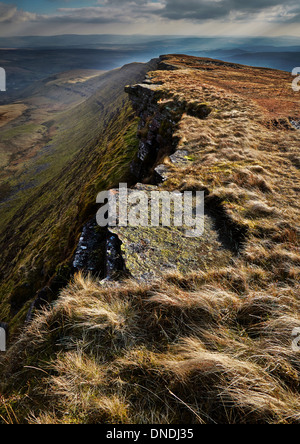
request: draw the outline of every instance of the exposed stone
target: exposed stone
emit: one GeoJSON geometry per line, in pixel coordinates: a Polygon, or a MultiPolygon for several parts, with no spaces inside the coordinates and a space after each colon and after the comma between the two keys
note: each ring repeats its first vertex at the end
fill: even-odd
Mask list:
{"type": "Polygon", "coordinates": [[[154,180],[155,183],[165,182],[168,178],[169,174],[169,170],[167,166],[162,164],[160,165],[159,165],[153,170],[155,171],[154,180]]]}
{"type": "MultiPolygon", "coordinates": [[[[121,269],[136,279],[146,281],[163,275],[166,271],[177,270],[183,273],[194,270],[204,269],[213,264],[227,264],[231,258],[231,252],[223,248],[216,230],[213,218],[207,215],[204,217],[205,231],[200,237],[191,237],[187,232],[187,226],[175,227],[171,216],[171,224],[167,227],[151,227],[151,209],[150,202],[151,192],[161,190],[158,186],[145,185],[139,183],[132,189],[127,190],[129,196],[136,191],[143,191],[147,194],[149,204],[146,215],[141,213],[144,220],[148,220],[150,226],[126,227],[120,227],[117,219],[117,227],[110,227],[109,231],[116,237],[112,240],[118,244],[116,249],[111,241],[108,245],[107,259],[109,257],[108,272],[108,278],[121,269]],[[124,268],[121,261],[118,266],[114,269],[115,257],[115,251],[121,252],[124,263],[124,268]]],[[[114,195],[118,197],[119,190],[113,190],[114,195]]],[[[128,213],[135,206],[131,204],[128,208],[128,213]]],[[[121,260],[116,254],[117,260],[121,260]]],[[[117,205],[117,215],[119,209],[117,205]]]]}
{"type": "Polygon", "coordinates": [[[176,106],[174,102],[169,100],[163,100],[163,93],[160,85],[149,83],[145,84],[139,84],[132,86],[128,86],[124,89],[130,96],[134,108],[140,118],[139,129],[140,144],[137,156],[131,165],[131,172],[139,181],[148,176],[151,169],[157,161],[160,152],[167,154],[172,154],[176,146],[176,141],[173,136],[176,125],[182,114],[176,110],[176,106]]]}
{"type": "MultiPolygon", "coordinates": [[[[106,260],[100,266],[107,280],[129,275],[137,279],[146,281],[160,276],[167,271],[176,270],[185,273],[192,270],[208,269],[212,264],[216,267],[218,263],[223,266],[230,262],[237,249],[230,248],[230,240],[234,229],[226,219],[226,214],[221,212],[218,205],[211,201],[204,219],[205,229],[203,234],[199,237],[188,236],[187,226],[177,227],[172,223],[167,227],[163,226],[155,227],[151,226],[151,212],[147,209],[142,210],[148,213],[140,215],[150,222],[144,226],[122,226],[117,222],[115,227],[110,227],[106,232],[105,244],[102,256],[106,260]],[[225,234],[226,240],[220,236],[219,229],[220,223],[225,234]]],[[[160,85],[152,83],[151,79],[147,77],[144,83],[126,87],[125,90],[129,95],[135,110],[140,119],[138,133],[140,140],[137,158],[131,163],[131,171],[136,178],[137,183],[132,189],[128,189],[128,196],[136,191],[144,191],[147,195],[150,203],[151,192],[162,188],[156,186],[139,183],[147,177],[149,181],[158,185],[167,180],[172,173],[170,165],[158,163],[161,157],[168,156],[171,163],[178,165],[187,165],[193,162],[193,156],[188,150],[178,147],[178,140],[173,136],[177,128],[177,124],[184,112],[201,119],[206,119],[211,112],[211,108],[205,103],[198,104],[182,102],[165,96],[160,85]]],[[[93,253],[103,242],[103,231],[97,234],[96,221],[91,221],[84,228],[74,259],[74,268],[83,268],[94,272],[99,265],[93,253]]],[[[202,189],[189,191],[204,191],[206,197],[209,193],[206,187],[202,189]]],[[[119,189],[112,190],[118,198],[119,189]]],[[[132,210],[136,204],[132,204],[128,211],[132,210]]]]}
{"type": "Polygon", "coordinates": [[[76,250],[73,262],[73,267],[75,271],[84,270],[101,276],[105,276],[105,247],[107,235],[106,230],[101,229],[98,226],[95,218],[94,218],[85,224],[76,250]]]}
{"type": "Polygon", "coordinates": [[[218,263],[223,266],[230,261],[231,256],[230,252],[223,249],[214,226],[213,220],[207,216],[205,218],[205,230],[202,237],[194,238],[187,237],[184,230],[174,227],[162,227],[158,228],[148,227],[128,227],[124,228],[118,227],[111,229],[122,242],[121,248],[126,268],[132,277],[139,279],[146,280],[156,277],[162,276],[166,271],[177,270],[184,273],[201,269],[205,269],[213,264],[217,266],[218,263]]]}
{"type": "Polygon", "coordinates": [[[126,268],[122,255],[121,247],[122,243],[116,234],[111,231],[108,231],[108,237],[106,243],[106,279],[108,280],[117,279],[125,276],[128,274],[126,268]]]}
{"type": "Polygon", "coordinates": [[[170,155],[170,159],[173,164],[179,164],[181,165],[186,164],[192,161],[192,159],[188,157],[189,152],[185,150],[176,150],[174,154],[170,155]]]}

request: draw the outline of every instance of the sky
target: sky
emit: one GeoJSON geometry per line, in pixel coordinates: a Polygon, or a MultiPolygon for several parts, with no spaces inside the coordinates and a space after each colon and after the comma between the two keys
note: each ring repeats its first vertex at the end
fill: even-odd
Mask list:
{"type": "Polygon", "coordinates": [[[207,36],[300,36],[300,0],[93,0],[6,0],[0,3],[0,37],[31,35],[89,34],[113,34],[180,35],[207,36]]]}

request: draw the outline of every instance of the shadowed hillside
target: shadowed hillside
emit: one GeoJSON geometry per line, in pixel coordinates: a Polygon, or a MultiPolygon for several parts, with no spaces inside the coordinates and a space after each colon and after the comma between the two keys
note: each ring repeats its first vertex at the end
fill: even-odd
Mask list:
{"type": "MultiPolygon", "coordinates": [[[[20,141],[14,142],[15,132],[20,132],[21,128],[33,138],[37,133],[32,123],[36,116],[38,106],[42,120],[39,125],[51,130],[45,136],[42,147],[27,161],[32,141],[28,145],[28,149],[20,154],[19,168],[14,175],[12,170],[6,181],[7,193],[0,207],[1,219],[0,243],[1,247],[0,270],[1,277],[0,294],[0,316],[2,322],[9,322],[12,333],[15,327],[20,326],[39,290],[46,286],[51,288],[49,298],[70,277],[72,263],[72,258],[83,224],[89,217],[95,201],[96,192],[116,185],[128,174],[130,161],[134,158],[137,148],[137,121],[123,87],[133,79],[141,80],[152,65],[132,64],[92,79],[88,85],[94,92],[87,100],[81,98],[79,103],[73,88],[73,99],[76,103],[67,110],[57,110],[49,117],[48,110],[51,105],[50,93],[53,87],[49,85],[47,89],[37,88],[36,95],[25,101],[32,113],[23,126],[15,120],[12,129],[2,128],[2,136],[7,135],[6,148],[10,141],[19,147],[20,141]],[[40,104],[41,100],[47,103],[47,111],[43,112],[43,108],[40,104]],[[94,192],[89,194],[87,188],[89,183],[94,192]]],[[[58,107],[66,107],[63,91],[60,91],[61,102],[55,102],[58,107]]],[[[6,168],[11,168],[11,161],[2,173],[5,178],[6,168]]]]}

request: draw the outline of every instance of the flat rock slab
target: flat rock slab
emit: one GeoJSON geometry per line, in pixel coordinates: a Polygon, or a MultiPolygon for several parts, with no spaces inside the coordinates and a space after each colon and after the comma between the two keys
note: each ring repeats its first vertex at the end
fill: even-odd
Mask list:
{"type": "MultiPolygon", "coordinates": [[[[110,232],[115,234],[121,242],[121,251],[126,268],[130,275],[136,279],[148,281],[152,279],[160,276],[169,271],[178,271],[182,273],[199,270],[205,270],[212,267],[223,266],[231,261],[232,253],[224,248],[221,243],[214,225],[213,219],[209,216],[205,214],[204,221],[204,233],[199,237],[191,237],[187,234],[186,227],[129,227],[110,227],[110,232]]],[[[158,187],[139,184],[132,190],[128,190],[129,193],[137,190],[150,192],[158,189],[158,187]]],[[[118,194],[118,189],[113,191],[118,194]]]]}

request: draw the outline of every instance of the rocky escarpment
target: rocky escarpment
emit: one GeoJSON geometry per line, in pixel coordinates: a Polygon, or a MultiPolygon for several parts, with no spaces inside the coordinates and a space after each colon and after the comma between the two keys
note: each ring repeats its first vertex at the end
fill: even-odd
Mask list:
{"type": "MultiPolygon", "coordinates": [[[[139,149],[136,160],[132,164],[131,169],[138,182],[146,178],[150,181],[155,184],[165,181],[168,177],[168,168],[164,165],[159,163],[167,156],[171,163],[178,164],[189,164],[188,151],[181,149],[177,149],[179,140],[175,134],[177,125],[184,113],[200,119],[206,119],[212,111],[207,103],[191,103],[168,94],[162,90],[161,85],[152,83],[151,77],[148,74],[143,83],[131,86],[127,86],[125,90],[129,95],[135,110],[140,119],[138,135],[140,139],[139,149]]],[[[166,65],[162,60],[159,64],[159,69],[172,69],[172,65],[166,65]]]]}
{"type": "MultiPolygon", "coordinates": [[[[260,108],[238,93],[234,94],[216,85],[221,71],[224,78],[239,74],[241,68],[223,62],[204,59],[200,60],[183,56],[171,57],[161,57],[156,71],[149,72],[143,82],[125,87],[139,121],[137,136],[139,141],[136,157],[131,164],[131,172],[135,182],[129,193],[139,190],[148,193],[159,190],[183,191],[205,191],[205,230],[201,237],[194,239],[186,237],[184,228],[172,227],[111,227],[105,234],[105,249],[101,252],[103,263],[99,276],[112,278],[124,273],[138,279],[148,280],[171,270],[184,272],[209,268],[214,265],[229,263],[242,252],[249,230],[256,229],[259,236],[262,229],[260,225],[265,223],[263,216],[271,214],[272,208],[262,203],[271,189],[261,174],[263,168],[259,163],[259,157],[249,144],[255,145],[255,136],[251,142],[243,128],[248,128],[250,136],[257,134],[258,128],[268,128],[269,117],[265,118],[260,108]],[[262,213],[251,216],[256,208],[262,213]]],[[[84,267],[78,267],[95,272],[88,265],[90,256],[95,254],[84,245],[77,253],[77,258],[86,258],[84,267]]],[[[292,127],[281,127],[282,131],[290,131],[292,127]]],[[[297,128],[298,118],[291,123],[297,128]]],[[[295,156],[293,152],[290,156],[293,163],[295,156]]]]}
{"type": "MultiPolygon", "coordinates": [[[[223,62],[179,56],[161,57],[159,61],[140,83],[125,87],[139,121],[137,134],[138,146],[135,159],[131,163],[130,186],[129,194],[139,191],[145,191],[149,197],[152,191],[168,190],[180,192],[189,191],[205,191],[205,230],[202,236],[194,239],[186,236],[185,227],[114,227],[99,229],[94,218],[84,226],[73,262],[73,271],[83,270],[91,273],[102,279],[113,279],[124,275],[148,281],[171,270],[185,272],[193,270],[203,270],[232,263],[243,251],[249,230],[255,230],[260,236],[264,229],[265,216],[272,215],[273,208],[264,203],[271,189],[263,175],[264,171],[255,148],[258,131],[272,130],[287,132],[293,133],[292,124],[297,130],[299,121],[297,117],[288,125],[270,126],[269,122],[274,120],[273,116],[265,118],[255,104],[240,94],[246,89],[238,85],[236,94],[227,91],[228,84],[224,82],[228,76],[232,88],[231,76],[239,76],[241,68],[223,62]],[[224,83],[226,89],[221,89],[216,79],[224,83]],[[256,208],[259,213],[253,215],[256,208]]],[[[288,154],[292,163],[297,166],[298,158],[295,152],[288,154]]],[[[286,116],[280,116],[279,121],[287,121],[286,116]]],[[[295,111],[289,111],[289,115],[298,115],[295,111]]]]}
{"type": "Polygon", "coordinates": [[[174,149],[176,145],[176,141],[173,136],[175,126],[181,116],[180,110],[166,100],[164,100],[159,85],[151,84],[151,80],[148,76],[144,83],[126,87],[125,90],[129,95],[135,110],[140,119],[138,135],[140,139],[139,149],[136,158],[131,166],[131,170],[138,181],[145,179],[151,172],[152,167],[156,164],[160,157],[171,153],[174,149]]]}
{"type": "MultiPolygon", "coordinates": [[[[186,226],[178,227],[131,227],[111,227],[104,229],[97,227],[95,220],[90,221],[84,226],[74,259],[73,264],[75,270],[85,270],[102,278],[114,279],[124,275],[148,281],[169,271],[176,270],[183,272],[204,268],[213,263],[225,263],[230,260],[231,254],[223,248],[214,225],[213,219],[208,213],[205,217],[205,231],[199,240],[186,235],[186,226]]],[[[166,165],[160,163],[165,157],[175,165],[186,165],[190,162],[187,151],[179,147],[175,134],[177,125],[183,113],[183,104],[165,98],[159,89],[159,85],[152,84],[148,75],[144,83],[126,87],[134,108],[140,120],[138,129],[139,147],[136,157],[131,164],[131,172],[136,178],[137,183],[128,190],[129,196],[136,191],[143,191],[147,193],[150,203],[150,194],[154,191],[163,191],[162,185],[172,173],[166,165]]],[[[204,186],[197,189],[208,193],[204,186]]],[[[117,188],[114,193],[119,193],[117,188]]]]}
{"type": "MultiPolygon", "coordinates": [[[[221,238],[216,221],[222,219],[223,238],[229,221],[231,225],[230,230],[234,229],[238,230],[222,209],[220,203],[212,199],[207,206],[207,211],[204,217],[204,231],[201,237],[191,237],[187,235],[185,226],[179,227],[172,226],[168,227],[141,227],[110,227],[110,232],[114,233],[121,242],[120,252],[123,258],[127,273],[132,277],[148,281],[170,271],[178,271],[184,273],[194,270],[206,269],[214,264],[225,264],[230,262],[233,254],[231,248],[226,248],[221,238]]],[[[126,87],[134,108],[140,120],[138,134],[140,141],[136,159],[132,162],[131,169],[137,180],[137,184],[130,189],[128,194],[143,190],[149,197],[153,191],[161,191],[169,189],[162,185],[174,175],[169,165],[186,168],[192,163],[187,150],[179,143],[179,139],[176,135],[177,127],[184,112],[199,119],[207,119],[212,109],[205,103],[189,103],[176,97],[168,96],[161,88],[159,84],[152,83],[151,76],[148,75],[143,83],[126,87]]],[[[206,197],[210,193],[205,186],[198,184],[196,188],[188,188],[184,191],[203,191],[206,197]]],[[[159,64],[160,69],[166,69],[165,65],[159,64]]],[[[244,241],[244,231],[241,235],[244,241]]],[[[118,189],[113,191],[118,194],[118,189]]]]}
{"type": "MultiPolygon", "coordinates": [[[[150,73],[145,82],[128,88],[138,116],[132,125],[124,129],[124,137],[109,138],[113,146],[119,140],[120,153],[124,152],[129,133],[133,149],[127,158],[114,156],[115,149],[108,152],[114,168],[102,170],[97,178],[107,173],[113,180],[92,188],[92,199],[101,189],[113,188],[110,195],[122,204],[129,199],[129,210],[136,211],[139,204],[131,197],[142,191],[144,202],[141,215],[145,223],[150,213],[143,213],[152,194],[158,191],[174,192],[179,197],[185,191],[203,190],[206,195],[205,231],[201,236],[192,239],[181,226],[117,226],[104,229],[104,238],[93,237],[98,228],[92,220],[83,231],[73,265],[81,268],[84,261],[97,278],[77,274],[55,303],[38,315],[5,357],[1,372],[0,422],[31,421],[35,423],[166,423],[170,424],[219,423],[299,423],[299,390],[300,370],[296,332],[300,324],[299,307],[300,256],[299,251],[299,201],[300,179],[298,163],[300,134],[289,122],[300,120],[300,98],[290,87],[290,73],[235,65],[187,56],[163,57],[162,69],[150,73]],[[145,173],[125,187],[126,177],[131,178],[137,164],[143,169],[143,161],[148,155],[149,159],[145,173]],[[89,261],[90,248],[98,248],[101,244],[99,262],[89,261]],[[135,278],[115,283],[116,271],[135,278]],[[113,174],[120,163],[126,164],[126,173],[117,177],[113,174]],[[162,165],[166,175],[159,180],[156,173],[162,165]],[[137,153],[130,175],[129,165],[137,153]],[[101,260],[105,269],[101,280],[101,260]]],[[[96,162],[103,162],[97,152],[96,162]]],[[[116,135],[123,126],[118,124],[116,135]]]]}
{"type": "MultiPolygon", "coordinates": [[[[75,270],[83,269],[106,279],[113,279],[124,275],[148,281],[171,270],[184,273],[193,270],[206,269],[213,265],[229,263],[234,255],[238,252],[246,236],[246,229],[233,222],[222,206],[222,201],[214,196],[209,196],[209,190],[202,184],[197,182],[197,185],[177,192],[190,191],[203,191],[206,198],[206,213],[204,217],[204,233],[199,237],[186,236],[186,226],[152,227],[150,223],[147,227],[118,226],[103,230],[96,229],[95,220],[87,223],[83,230],[73,263],[75,270]],[[102,242],[105,237],[105,250],[102,242]],[[103,246],[99,249],[99,241],[103,246]]],[[[137,181],[128,191],[129,195],[138,191],[143,191],[148,194],[149,202],[152,191],[165,191],[169,188],[163,184],[174,177],[173,167],[187,169],[194,163],[190,151],[182,144],[176,134],[180,120],[184,114],[200,120],[207,120],[213,109],[205,102],[186,101],[180,97],[167,93],[159,83],[154,83],[150,72],[142,83],[126,87],[125,90],[128,94],[139,120],[138,132],[139,146],[136,157],[131,164],[131,172],[137,181]]],[[[161,62],[159,69],[167,69],[165,63],[161,62]]],[[[118,193],[117,188],[114,193],[118,193]]]]}

